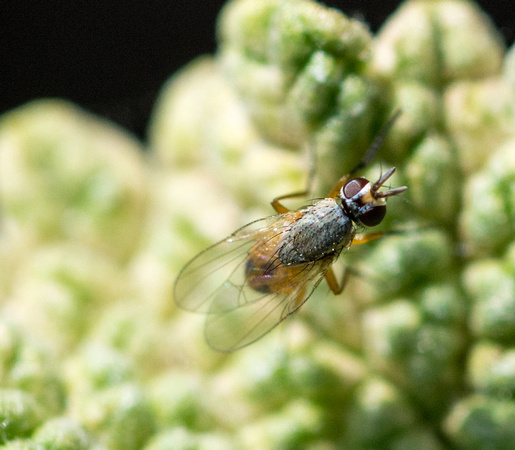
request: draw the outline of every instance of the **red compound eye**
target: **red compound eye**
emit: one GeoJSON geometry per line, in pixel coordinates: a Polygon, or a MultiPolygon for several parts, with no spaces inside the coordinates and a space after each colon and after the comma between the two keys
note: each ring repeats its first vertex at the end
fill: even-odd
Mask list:
{"type": "Polygon", "coordinates": [[[347,182],[344,187],[343,192],[346,198],[349,199],[351,198],[359,192],[365,186],[370,182],[366,179],[361,177],[359,178],[354,178],[347,182]]]}
{"type": "Polygon", "coordinates": [[[377,205],[359,215],[359,219],[364,226],[372,227],[378,225],[384,219],[386,212],[386,205],[377,205]]]}

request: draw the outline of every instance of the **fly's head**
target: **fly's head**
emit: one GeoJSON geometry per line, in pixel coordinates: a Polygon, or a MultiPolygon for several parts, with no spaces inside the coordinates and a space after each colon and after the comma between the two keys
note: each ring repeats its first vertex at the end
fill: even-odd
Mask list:
{"type": "Polygon", "coordinates": [[[405,191],[408,187],[404,186],[388,190],[379,190],[395,171],[395,166],[385,173],[374,183],[364,178],[354,178],[350,180],[341,188],[340,197],[344,211],[356,224],[368,227],[376,226],[384,219],[386,212],[386,198],[397,195],[405,191]]]}

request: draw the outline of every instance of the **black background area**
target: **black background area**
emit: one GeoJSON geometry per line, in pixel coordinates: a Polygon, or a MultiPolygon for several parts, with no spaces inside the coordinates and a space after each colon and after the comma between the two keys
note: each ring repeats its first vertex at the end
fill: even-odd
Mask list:
{"type": "MultiPolygon", "coordinates": [[[[124,126],[139,136],[144,137],[149,115],[160,88],[169,76],[197,56],[216,50],[215,26],[217,15],[225,2],[221,0],[205,0],[200,2],[183,0],[160,0],[113,2],[91,2],[74,0],[42,2],[14,2],[4,0],[0,5],[0,113],[35,98],[46,97],[57,97],[69,99],[124,126]]],[[[374,33],[400,3],[381,0],[332,0],[324,3],[343,10],[346,14],[366,21],[374,33]]],[[[513,44],[514,34],[515,10],[510,2],[489,2],[485,0],[479,3],[496,24],[508,45],[513,44]]]]}

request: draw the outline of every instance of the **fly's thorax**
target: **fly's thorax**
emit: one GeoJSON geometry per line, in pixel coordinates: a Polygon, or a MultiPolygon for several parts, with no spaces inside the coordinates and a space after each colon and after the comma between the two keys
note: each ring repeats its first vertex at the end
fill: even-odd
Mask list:
{"type": "Polygon", "coordinates": [[[278,248],[278,257],[281,263],[289,265],[299,263],[316,261],[332,254],[336,255],[345,247],[349,245],[355,234],[354,226],[340,204],[335,199],[326,198],[304,210],[302,216],[290,226],[283,236],[278,248]]]}

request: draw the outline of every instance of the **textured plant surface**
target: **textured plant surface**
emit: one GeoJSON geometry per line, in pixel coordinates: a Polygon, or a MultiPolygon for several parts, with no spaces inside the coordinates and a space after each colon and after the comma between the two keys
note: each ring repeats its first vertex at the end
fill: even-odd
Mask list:
{"type": "Polygon", "coordinates": [[[232,0],[220,14],[218,54],[196,60],[170,80],[163,89],[151,121],[147,153],[128,133],[63,101],[40,99],[0,117],[0,195],[2,208],[0,242],[0,442],[8,448],[213,449],[380,449],[515,449],[515,49],[507,52],[488,18],[471,1],[416,0],[404,2],[375,37],[360,23],[312,1],[232,0]],[[255,345],[230,355],[214,353],[203,341],[202,316],[178,310],[172,299],[172,284],[181,266],[196,253],[249,221],[272,214],[271,198],[305,188],[311,153],[316,156],[315,196],[323,196],[334,182],[357,162],[393,110],[403,111],[366,176],[376,179],[383,168],[398,167],[391,186],[408,185],[408,192],[390,201],[383,229],[404,231],[349,251],[342,259],[356,274],[339,298],[322,284],[301,311],[255,345]]]}

